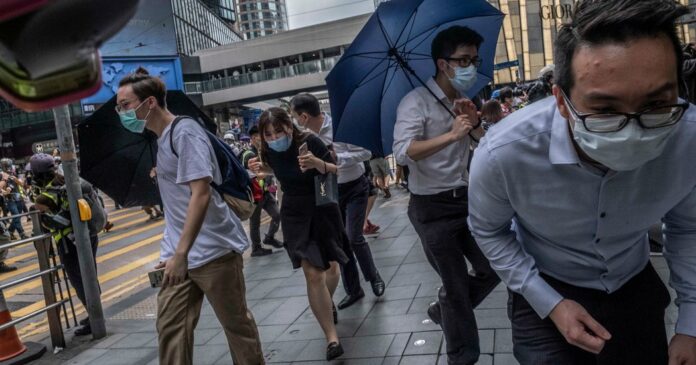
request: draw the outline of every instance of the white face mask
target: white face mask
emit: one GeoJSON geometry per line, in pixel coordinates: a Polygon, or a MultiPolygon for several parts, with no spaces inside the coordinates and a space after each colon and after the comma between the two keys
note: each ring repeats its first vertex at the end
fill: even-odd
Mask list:
{"type": "Polygon", "coordinates": [[[658,157],[663,151],[669,136],[674,129],[674,125],[655,129],[644,129],[634,120],[629,121],[624,128],[616,132],[596,133],[587,130],[581,120],[577,119],[571,111],[574,121],[573,136],[575,141],[583,151],[587,155],[594,160],[615,171],[631,171],[658,157]]]}
{"type": "Polygon", "coordinates": [[[450,82],[455,89],[462,95],[472,87],[476,83],[477,79],[477,68],[473,63],[467,67],[452,67],[448,62],[448,66],[454,70],[454,77],[449,78],[450,82]]]}

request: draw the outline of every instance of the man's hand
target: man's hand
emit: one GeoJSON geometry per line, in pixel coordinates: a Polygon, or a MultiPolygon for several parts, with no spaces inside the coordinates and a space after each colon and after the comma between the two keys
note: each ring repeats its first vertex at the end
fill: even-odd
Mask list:
{"type": "MultiPolygon", "coordinates": [[[[474,121],[478,121],[478,115],[476,107],[474,103],[468,99],[464,98],[460,99],[454,100],[454,105],[453,110],[456,115],[467,115],[470,120],[474,121]]],[[[478,123],[475,122],[474,125],[478,123]]]]}
{"type": "Polygon", "coordinates": [[[669,346],[669,365],[696,365],[696,337],[680,334],[676,334],[672,339],[669,346]]]}
{"type": "Polygon", "coordinates": [[[468,115],[463,114],[458,116],[454,121],[450,133],[455,140],[460,140],[466,137],[473,128],[477,123],[477,122],[470,119],[468,115]]]}
{"type": "Polygon", "coordinates": [[[611,334],[588,313],[581,305],[574,301],[566,299],[558,303],[549,316],[566,340],[569,343],[582,349],[596,354],[600,353],[608,340],[611,339],[611,334]]]}
{"type": "Polygon", "coordinates": [[[162,284],[162,288],[165,288],[170,285],[177,285],[184,282],[187,276],[188,268],[188,264],[187,255],[176,253],[172,257],[164,262],[159,263],[155,268],[158,269],[165,268],[162,284]]]}

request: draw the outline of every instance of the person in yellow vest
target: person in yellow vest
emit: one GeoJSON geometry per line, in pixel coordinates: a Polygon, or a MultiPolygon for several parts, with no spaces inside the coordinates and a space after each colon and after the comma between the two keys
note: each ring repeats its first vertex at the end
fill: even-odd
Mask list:
{"type": "MultiPolygon", "coordinates": [[[[31,185],[36,189],[35,208],[42,212],[41,223],[52,235],[58,249],[59,256],[68,276],[68,279],[74,288],[80,301],[86,306],[86,301],[83,282],[79,266],[79,262],[71,220],[69,203],[64,183],[63,175],[57,174],[53,158],[47,154],[35,154],[29,161],[34,178],[31,185]]],[[[98,243],[98,234],[105,226],[105,214],[91,185],[85,181],[81,181],[83,197],[89,204],[92,211],[92,219],[88,222],[92,253],[96,261],[96,254],[98,243]]],[[[88,317],[80,321],[81,326],[73,333],[77,336],[92,334],[88,317]]]]}

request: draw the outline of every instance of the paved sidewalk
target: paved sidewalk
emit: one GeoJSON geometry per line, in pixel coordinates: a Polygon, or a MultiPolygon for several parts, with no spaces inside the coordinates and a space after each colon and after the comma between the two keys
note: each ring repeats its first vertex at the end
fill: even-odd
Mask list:
{"type": "MultiPolygon", "coordinates": [[[[380,235],[369,240],[376,263],[384,280],[388,283],[385,295],[378,299],[372,295],[369,283],[363,284],[367,296],[357,304],[339,312],[338,331],[346,352],[335,364],[446,364],[442,332],[426,316],[426,307],[435,299],[439,279],[427,262],[417,237],[405,214],[409,198],[403,190],[395,188],[394,198],[387,201],[380,198],[371,217],[372,221],[382,227],[380,235]]],[[[295,364],[322,364],[325,357],[325,339],[308,306],[302,270],[292,270],[287,254],[279,252],[271,256],[245,259],[245,272],[248,302],[256,318],[268,363],[295,364]]],[[[46,356],[39,364],[157,364],[157,343],[155,325],[155,289],[148,289],[124,304],[119,313],[107,313],[109,337],[99,341],[75,341],[62,354],[46,356]]],[[[482,353],[479,364],[494,365],[517,364],[512,355],[510,324],[506,312],[507,293],[501,284],[476,310],[482,353]]],[[[205,302],[195,336],[194,364],[232,364],[224,334],[209,305],[205,302]]],[[[667,311],[668,335],[672,335],[677,312],[673,303],[667,311]]],[[[654,258],[653,263],[662,277],[667,278],[667,269],[663,258],[654,258]]],[[[340,286],[333,300],[337,302],[345,295],[340,286]]]]}

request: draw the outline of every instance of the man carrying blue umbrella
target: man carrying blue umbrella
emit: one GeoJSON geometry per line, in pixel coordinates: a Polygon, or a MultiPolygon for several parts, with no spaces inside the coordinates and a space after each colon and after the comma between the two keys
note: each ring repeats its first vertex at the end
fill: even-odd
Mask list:
{"type": "Polygon", "coordinates": [[[441,323],[447,343],[448,364],[475,364],[480,352],[476,322],[473,310],[493,289],[500,281],[471,236],[467,226],[468,204],[467,197],[468,175],[467,169],[472,138],[480,138],[483,133],[473,102],[465,98],[466,93],[476,82],[477,69],[480,65],[479,50],[484,38],[469,27],[451,26],[436,35],[431,46],[431,55],[436,67],[436,76],[426,81],[426,87],[416,88],[403,98],[398,108],[394,136],[393,150],[398,164],[406,165],[410,168],[409,187],[412,194],[408,210],[408,215],[421,240],[426,255],[430,263],[440,276],[443,284],[439,294],[439,302],[432,305],[428,312],[433,320],[441,323]],[[471,262],[476,275],[469,275],[465,258],[471,262]]]}

